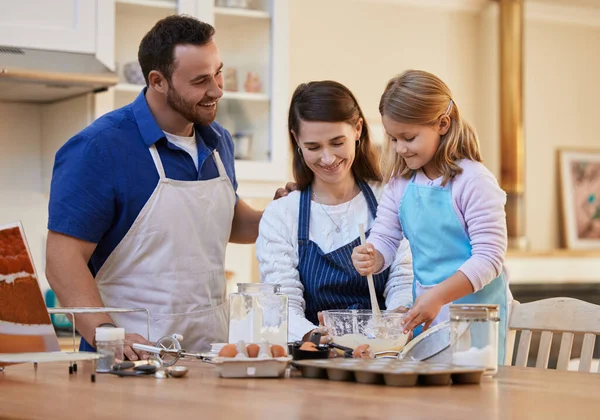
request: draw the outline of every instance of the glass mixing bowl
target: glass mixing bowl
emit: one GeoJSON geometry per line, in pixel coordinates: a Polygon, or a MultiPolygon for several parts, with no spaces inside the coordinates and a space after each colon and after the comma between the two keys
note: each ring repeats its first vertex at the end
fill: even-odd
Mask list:
{"type": "Polygon", "coordinates": [[[354,349],[358,346],[364,344],[369,344],[373,352],[394,351],[399,351],[403,348],[407,341],[408,335],[403,333],[404,326],[401,323],[406,314],[390,311],[381,311],[381,319],[376,319],[371,310],[327,310],[322,312],[324,324],[333,338],[334,343],[354,349]]]}

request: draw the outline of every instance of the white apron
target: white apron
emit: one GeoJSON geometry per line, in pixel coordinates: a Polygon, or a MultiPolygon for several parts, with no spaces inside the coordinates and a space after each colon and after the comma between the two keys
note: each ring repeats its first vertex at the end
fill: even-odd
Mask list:
{"type": "MultiPolygon", "coordinates": [[[[130,229],[102,266],[96,277],[99,290],[104,303],[107,307],[146,308],[150,314],[150,335],[149,340],[153,342],[163,336],[177,333],[183,335],[182,347],[190,351],[204,351],[210,349],[210,342],[226,342],[228,335],[228,316],[226,300],[226,283],[224,269],[225,251],[230,235],[235,203],[235,192],[217,151],[213,154],[219,174],[218,178],[200,181],[180,181],[167,178],[156,147],[152,144],[150,151],[160,177],[158,184],[130,229]]],[[[141,312],[122,314],[111,314],[116,324],[127,332],[147,336],[146,314],[141,312]]]]}

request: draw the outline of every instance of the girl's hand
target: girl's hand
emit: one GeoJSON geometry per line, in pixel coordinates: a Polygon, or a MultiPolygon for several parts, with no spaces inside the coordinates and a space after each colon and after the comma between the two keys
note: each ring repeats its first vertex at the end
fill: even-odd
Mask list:
{"type": "Polygon", "coordinates": [[[411,310],[407,313],[406,317],[402,322],[405,327],[404,333],[406,334],[420,324],[424,324],[423,331],[427,330],[437,316],[444,304],[444,303],[435,289],[432,289],[427,291],[417,298],[411,310]]]}
{"type": "Polygon", "coordinates": [[[353,251],[351,256],[353,264],[357,272],[362,276],[366,276],[372,274],[376,271],[376,258],[375,253],[376,251],[373,245],[369,243],[365,243],[367,244],[355,247],[353,251]]]}

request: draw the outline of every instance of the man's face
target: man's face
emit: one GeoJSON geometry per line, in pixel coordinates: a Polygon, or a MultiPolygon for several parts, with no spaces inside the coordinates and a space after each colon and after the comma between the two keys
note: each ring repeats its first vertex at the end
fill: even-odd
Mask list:
{"type": "Polygon", "coordinates": [[[174,54],[174,69],[167,94],[167,104],[189,121],[203,125],[207,125],[215,121],[218,100],[223,96],[223,85],[222,64],[215,41],[211,40],[208,44],[201,46],[189,44],[175,46],[174,54]]]}

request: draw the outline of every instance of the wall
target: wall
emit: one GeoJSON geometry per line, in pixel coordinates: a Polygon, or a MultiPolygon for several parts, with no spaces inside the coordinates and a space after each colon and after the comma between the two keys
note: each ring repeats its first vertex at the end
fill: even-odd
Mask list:
{"type": "Polygon", "coordinates": [[[42,127],[41,106],[33,105],[0,102],[0,221],[0,225],[20,220],[23,225],[40,279],[41,284],[45,284],[42,267],[45,254],[45,237],[47,217],[47,200],[42,191],[41,174],[41,141],[42,127]]]}
{"type": "MultiPolygon", "coordinates": [[[[499,172],[499,141],[497,5],[492,3],[480,12],[418,6],[409,1],[321,0],[291,0],[291,76],[291,91],[301,82],[331,78],[346,84],[357,96],[370,123],[379,124],[378,101],[387,80],[394,75],[408,68],[418,68],[435,73],[449,85],[463,115],[475,125],[480,135],[482,154],[487,166],[498,176],[499,172]]],[[[558,147],[594,147],[600,150],[600,142],[594,126],[599,108],[600,86],[597,77],[600,71],[600,25],[559,22],[561,15],[555,12],[550,17],[532,13],[533,7],[527,9],[524,78],[524,99],[526,151],[526,231],[533,251],[559,247],[559,226],[555,154],[558,147]]]]}
{"type": "Polygon", "coordinates": [[[48,288],[44,273],[45,267],[45,245],[47,233],[48,207],[48,193],[55,153],[66,140],[87,125],[92,108],[89,96],[86,95],[53,104],[42,105],[15,103],[0,103],[0,172],[0,191],[2,195],[0,209],[0,225],[18,220],[22,221],[37,271],[42,289],[48,288]]]}
{"type": "Polygon", "coordinates": [[[290,34],[290,78],[292,91],[299,83],[314,80],[333,79],[345,84],[355,93],[369,122],[380,123],[378,108],[379,99],[387,81],[395,75],[409,68],[425,69],[439,75],[450,85],[463,113],[470,119],[474,121],[478,96],[473,80],[476,76],[476,45],[478,22],[476,14],[432,8],[425,8],[376,2],[337,0],[292,0],[290,11],[291,21],[290,34]]]}

